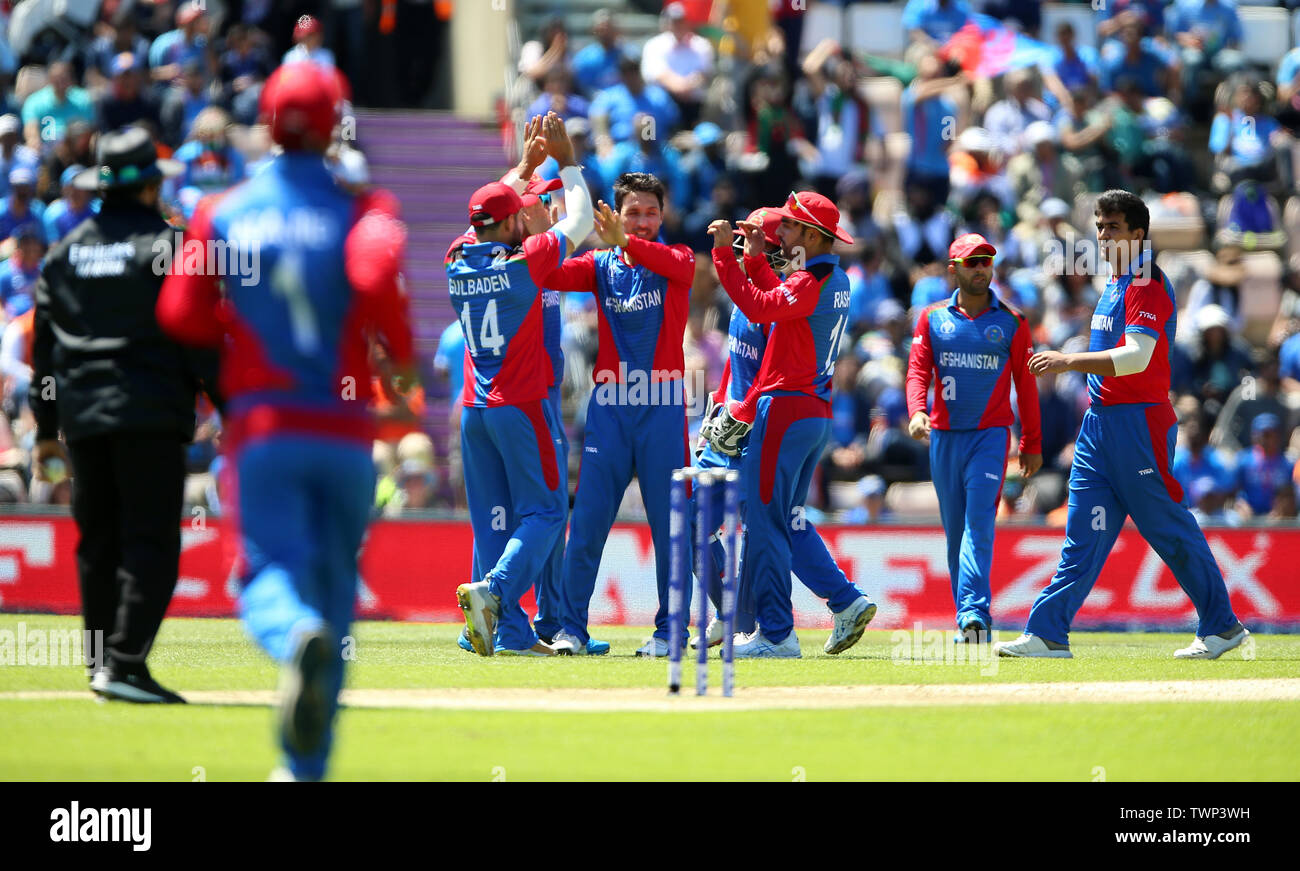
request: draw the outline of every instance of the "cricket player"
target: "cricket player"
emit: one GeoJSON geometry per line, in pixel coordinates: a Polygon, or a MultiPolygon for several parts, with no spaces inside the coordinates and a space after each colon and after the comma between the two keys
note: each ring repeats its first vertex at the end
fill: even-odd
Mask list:
{"type": "MultiPolygon", "coordinates": [[[[876,612],[876,607],[840,570],[813,525],[806,522],[791,530],[791,566],[794,573],[814,594],[827,601],[834,618],[833,630],[823,650],[836,655],[857,643],[876,612]]],[[[731,312],[728,341],[729,353],[720,385],[710,399],[709,421],[716,419],[711,411],[746,400],[760,368],[772,327],[768,324],[753,324],[737,306],[731,312]]],[[[778,232],[782,219],[777,209],[760,208],[748,215],[747,222],[762,226],[766,261],[780,274],[791,267],[781,250],[778,232]]],[[[702,432],[695,465],[701,469],[716,468],[743,470],[740,457],[720,453],[702,432]]],[[[711,569],[707,582],[709,594],[716,607],[721,608],[721,575],[726,554],[722,544],[716,535],[711,540],[711,569]]],[[[747,587],[739,590],[735,628],[737,635],[749,635],[756,630],[752,593],[747,587]]],[[[723,643],[723,622],[716,618],[710,621],[705,634],[709,647],[723,643]]],[[[714,487],[713,518],[723,518],[724,488],[714,487]]],[[[730,263],[738,269],[737,256],[743,256],[744,230],[738,229],[730,263]]],[[[696,515],[693,508],[688,515],[694,520],[696,515]]],[[[697,636],[691,643],[694,647],[700,642],[697,636]]],[[[740,443],[741,454],[748,439],[740,443]]]]}
{"type": "Polygon", "coordinates": [[[469,218],[479,241],[460,245],[447,267],[451,298],[464,330],[467,353],[461,436],[467,495],[474,534],[474,561],[483,578],[458,586],[456,595],[466,618],[467,637],[477,654],[552,656],[557,650],[539,639],[518,600],[537,583],[558,537],[563,534],[565,491],[561,486],[558,453],[561,426],[546,398],[554,376],[544,343],[542,289],[592,228],[592,207],[561,120],[552,112],[542,122],[548,150],[560,165],[568,216],[551,228],[545,214],[530,225],[523,214],[525,202],[513,188],[496,181],[477,190],[469,202],[469,218]]]}
{"type": "Polygon", "coordinates": [[[798,658],[802,654],[794,632],[791,593],[791,558],[793,537],[807,526],[802,507],[816,464],[829,437],[831,377],[848,320],[849,284],[832,248],[836,239],[849,243],[853,240],[839,225],[839,210],[826,197],[810,192],[792,193],[783,207],[775,210],[782,220],[777,232],[783,255],[794,260],[789,276],[782,282],[767,262],[762,224],[741,221],[746,237],[743,276],[730,251],[732,230],[727,221],[714,221],[708,230],[714,237],[713,261],[725,289],[750,322],[773,324],[765,352],[748,396],[740,402],[728,401],[709,438],[721,453],[735,455],[744,436],[750,435],[740,461],[746,532],[742,560],[742,586],[749,584],[753,592],[759,630],[736,641],[734,655],[740,658],[798,658]]]}
{"type": "Polygon", "coordinates": [[[992,626],[990,578],[996,515],[1004,480],[1013,418],[1009,386],[1015,381],[1021,422],[1018,463],[1022,476],[1031,477],[1042,465],[1040,411],[1036,382],[1027,365],[1033,347],[1026,318],[1001,302],[991,288],[995,248],[980,234],[965,234],[950,245],[948,271],[958,285],[952,297],[928,306],[920,315],[910,353],[906,382],[910,435],[917,440],[930,439],[931,470],[946,536],[950,578],[960,642],[987,643],[992,626]],[[932,382],[936,385],[932,413],[926,413],[927,395],[932,382]]]}
{"type": "MultiPolygon", "coordinates": [[[[526,224],[549,227],[553,222],[559,205],[551,202],[552,192],[563,187],[562,179],[545,180],[535,174],[536,168],[548,158],[542,127],[543,115],[531,119],[525,126],[523,151],[519,164],[499,180],[521,195],[524,206],[521,212],[526,224]]],[[[543,340],[554,376],[546,398],[555,420],[559,423],[558,463],[566,527],[568,515],[568,436],[562,422],[561,392],[564,370],[564,357],[561,345],[562,323],[560,295],[558,291],[543,289],[543,340]]],[[[541,639],[549,644],[556,633],[562,629],[565,601],[562,583],[563,574],[564,534],[558,536],[535,589],[537,612],[533,626],[541,639]]],[[[448,249],[446,260],[450,261],[455,250],[465,243],[477,243],[477,236],[472,225],[448,249]]],[[[588,638],[587,654],[605,655],[610,649],[608,642],[588,638]]],[[[474,652],[466,631],[459,636],[458,645],[468,652],[474,652]]],[[[476,565],[475,581],[481,580],[481,569],[476,565]]]]}
{"type": "Polygon", "coordinates": [[[184,265],[168,276],[157,304],[158,323],[178,340],[193,345],[223,348],[221,383],[228,398],[225,443],[238,480],[237,512],[242,552],[240,612],[247,631],[282,667],[280,739],[286,762],[277,779],[320,780],[325,774],[344,669],[342,647],[353,617],[357,590],[357,558],[373,501],[374,473],[370,454],[375,431],[369,415],[368,333],[375,334],[398,369],[409,374],[414,356],[406,302],[399,273],[406,232],[396,217],[397,201],[384,190],[356,196],[336,184],[323,159],[343,101],[335,77],[314,64],[291,64],[278,69],[267,82],[261,105],[273,138],[284,150],[260,173],[228,191],[200,202],[185,238],[184,265]],[[192,274],[191,250],[240,252],[238,272],[205,260],[202,274],[192,274]],[[243,269],[245,253],[255,255],[256,269],[243,269]]]}
{"type": "Polygon", "coordinates": [[[1173,653],[1180,659],[1214,659],[1243,643],[1249,635],[1232,611],[1224,579],[1171,471],[1177,429],[1176,416],[1170,404],[1170,355],[1176,327],[1174,288],[1158,267],[1148,244],[1149,212],[1143,200],[1128,191],[1110,190],[1099,198],[1095,211],[1098,240],[1113,273],[1092,317],[1089,351],[1069,354],[1049,350],[1033,355],[1028,364],[1035,375],[1073,371],[1087,373],[1090,406],[1081,425],[1071,469],[1065,542],[1056,575],[1035,600],[1023,636],[995,647],[1004,656],[1071,658],[1068,629],[1094,584],[1127,517],[1166,564],[1195,607],[1200,621],[1192,644],[1173,653]]]}
{"type": "MultiPolygon", "coordinates": [[[[581,467],[565,553],[564,582],[567,605],[565,627],[554,643],[565,652],[584,653],[588,639],[588,613],[603,549],[627,486],[637,476],[653,539],[659,601],[653,637],[636,653],[640,656],[666,656],[668,651],[667,605],[670,558],[669,495],[672,470],[688,465],[683,340],[694,273],[694,253],[685,245],[668,246],[658,242],[666,188],[655,176],[629,172],[616,179],[614,210],[603,204],[596,216],[597,231],[609,248],[583,254],[560,267],[548,287],[596,294],[600,341],[593,376],[596,386],[588,406],[581,467]]],[[[689,597],[682,618],[689,615],[689,597]]]]}

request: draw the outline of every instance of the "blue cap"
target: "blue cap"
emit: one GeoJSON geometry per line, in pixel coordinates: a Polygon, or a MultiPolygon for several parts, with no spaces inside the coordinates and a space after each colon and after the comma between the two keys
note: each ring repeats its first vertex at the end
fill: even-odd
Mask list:
{"type": "Polygon", "coordinates": [[[60,186],[66,186],[70,184],[75,176],[84,171],[86,167],[79,164],[75,164],[66,168],[61,175],[60,180],[60,186]]]}
{"type": "Polygon", "coordinates": [[[1281,431],[1281,422],[1278,416],[1272,413],[1261,413],[1255,417],[1252,422],[1251,429],[1252,435],[1258,434],[1270,430],[1281,431]]]}
{"type": "Polygon", "coordinates": [[[724,138],[724,134],[722,130],[717,124],[710,122],[702,122],[695,127],[693,133],[698,144],[702,147],[706,147],[718,143],[724,138]]]}

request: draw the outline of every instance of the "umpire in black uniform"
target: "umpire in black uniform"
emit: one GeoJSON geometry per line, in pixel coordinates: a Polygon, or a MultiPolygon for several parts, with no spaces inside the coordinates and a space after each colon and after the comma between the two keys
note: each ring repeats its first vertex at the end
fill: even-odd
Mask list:
{"type": "Polygon", "coordinates": [[[37,463],[64,454],[57,435],[62,430],[73,472],[72,511],[80,533],[77,557],[85,630],[104,632],[106,661],[92,664],[91,690],[103,697],[135,702],[184,702],[152,679],[145,662],[174,590],[178,575],[186,445],[194,436],[197,390],[214,395],[217,355],[182,348],[164,336],[155,321],[155,304],[171,258],[174,232],[161,215],[159,198],[162,179],[180,172],[179,163],[159,160],[147,131],[129,126],[100,136],[96,166],[75,177],[75,186],[99,191],[102,211],[84,221],[49,251],[37,286],[30,402],[37,424],[37,463]]]}

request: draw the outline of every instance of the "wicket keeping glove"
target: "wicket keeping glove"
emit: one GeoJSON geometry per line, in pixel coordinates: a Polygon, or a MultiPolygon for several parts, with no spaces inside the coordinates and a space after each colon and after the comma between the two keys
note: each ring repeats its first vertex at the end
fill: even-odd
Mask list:
{"type": "Polygon", "coordinates": [[[713,423],[709,430],[708,440],[714,449],[723,455],[733,457],[739,456],[741,452],[740,443],[750,432],[752,425],[738,420],[732,416],[729,410],[724,407],[722,412],[713,423]]]}

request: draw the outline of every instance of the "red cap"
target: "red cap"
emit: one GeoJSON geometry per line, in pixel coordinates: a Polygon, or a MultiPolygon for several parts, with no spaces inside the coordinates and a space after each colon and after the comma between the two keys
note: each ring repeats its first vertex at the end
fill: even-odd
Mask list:
{"type": "Polygon", "coordinates": [[[962,259],[977,254],[997,255],[996,248],[980,234],[970,233],[959,237],[951,243],[949,251],[949,259],[962,259]]]}
{"type": "Polygon", "coordinates": [[[773,210],[782,218],[787,218],[819,229],[848,244],[852,244],[853,238],[839,226],[840,213],[837,207],[827,198],[814,192],[798,192],[790,195],[783,207],[773,210]]]}
{"type": "MultiPolygon", "coordinates": [[[[780,246],[780,241],[775,231],[780,225],[783,215],[773,208],[764,207],[755,210],[747,217],[746,222],[753,223],[761,223],[765,240],[770,244],[780,246]]],[[[732,232],[736,235],[744,235],[744,230],[737,229],[732,232]]]]}
{"type": "Polygon", "coordinates": [[[302,149],[305,136],[315,134],[323,143],[327,143],[340,116],[343,94],[340,79],[328,69],[315,63],[301,62],[281,66],[273,72],[263,88],[260,107],[262,119],[270,126],[272,139],[287,150],[302,149]]]}
{"type": "Polygon", "coordinates": [[[529,180],[524,193],[527,195],[539,195],[559,189],[563,187],[563,181],[559,178],[547,180],[534,173],[529,180]]]}
{"type": "Polygon", "coordinates": [[[468,212],[471,224],[476,227],[480,227],[499,222],[504,220],[524,207],[524,202],[518,193],[510,187],[500,182],[492,182],[478,189],[469,199],[468,212]],[[490,220],[475,220],[475,214],[484,213],[490,216],[490,220]]]}
{"type": "Polygon", "coordinates": [[[298,18],[293,31],[293,41],[296,43],[308,36],[321,32],[321,25],[318,19],[310,15],[303,15],[298,18]]]}

